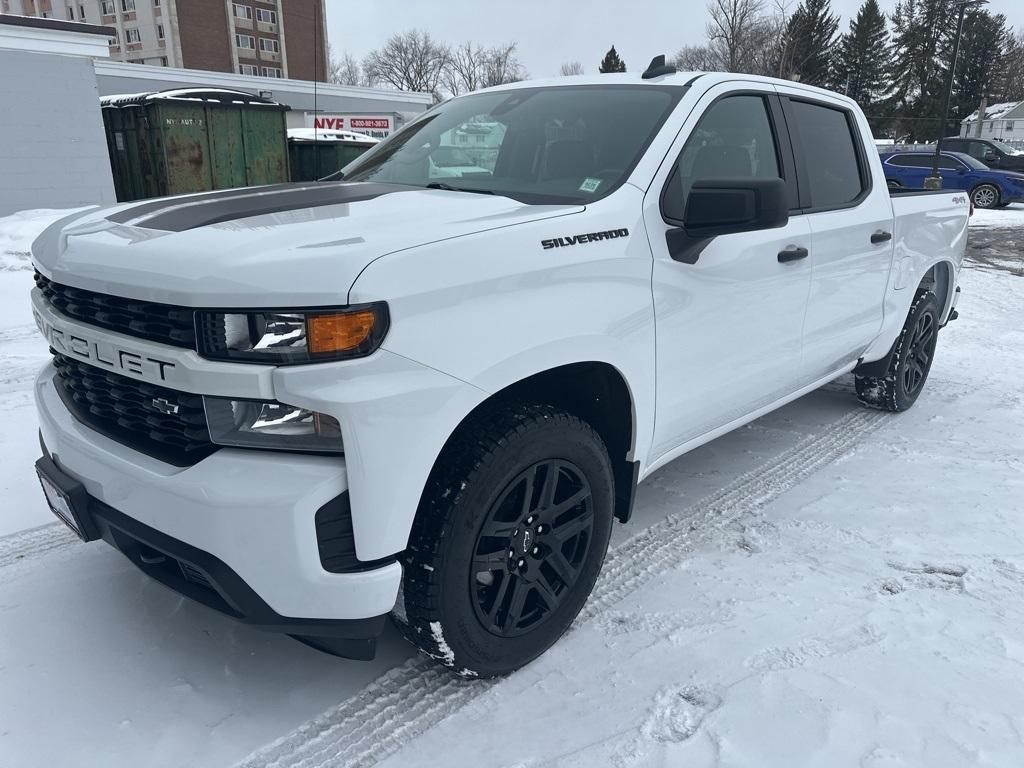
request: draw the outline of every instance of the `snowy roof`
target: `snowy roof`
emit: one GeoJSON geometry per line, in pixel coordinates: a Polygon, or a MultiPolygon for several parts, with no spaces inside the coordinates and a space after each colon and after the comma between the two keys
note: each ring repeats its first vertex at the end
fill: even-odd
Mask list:
{"type": "Polygon", "coordinates": [[[169,90],[158,92],[146,92],[134,94],[120,94],[101,97],[101,106],[109,106],[118,107],[141,104],[159,100],[185,101],[221,104],[276,107],[288,109],[276,102],[261,98],[245,91],[219,88],[186,88],[169,90]]]}
{"type": "Polygon", "coordinates": [[[347,142],[365,144],[374,144],[379,143],[379,139],[357,132],[345,130],[318,129],[310,128],[292,128],[287,131],[289,139],[301,141],[342,142],[347,142]]]}
{"type": "MultiPolygon", "coordinates": [[[[1019,107],[1024,106],[1024,102],[1020,101],[993,104],[986,107],[984,119],[989,120],[1000,119],[1008,115],[1019,107]]],[[[973,122],[977,121],[979,111],[976,110],[961,121],[962,123],[973,122]]]]}

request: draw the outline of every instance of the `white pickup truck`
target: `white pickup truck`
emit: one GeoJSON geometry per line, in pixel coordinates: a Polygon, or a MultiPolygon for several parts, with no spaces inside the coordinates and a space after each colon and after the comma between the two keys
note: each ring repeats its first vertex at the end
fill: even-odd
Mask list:
{"type": "Polygon", "coordinates": [[[852,370],[863,402],[896,412],[912,406],[926,381],[940,328],[953,318],[970,207],[964,192],[889,194],[866,118],[851,99],[796,83],[732,74],[676,73],[657,59],[646,73],[527,82],[473,93],[436,106],[344,169],[343,180],[213,192],[76,213],[48,229],[34,244],[34,313],[54,355],[35,383],[44,454],[36,466],[53,511],[87,540],[103,538],[159,582],[245,623],[288,634],[337,655],[368,659],[389,614],[419,648],[465,675],[494,676],[519,668],[550,647],[573,621],[596,583],[614,521],[629,522],[637,482],[679,456],[852,370]],[[461,148],[474,164],[437,178],[432,154],[461,148]]]}

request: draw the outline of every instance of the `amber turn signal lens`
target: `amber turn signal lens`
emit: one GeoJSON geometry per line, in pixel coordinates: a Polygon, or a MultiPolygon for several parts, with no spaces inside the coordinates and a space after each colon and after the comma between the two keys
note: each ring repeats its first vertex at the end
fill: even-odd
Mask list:
{"type": "Polygon", "coordinates": [[[307,315],[307,340],[310,353],[317,354],[343,352],[355,349],[369,338],[375,324],[376,316],[372,310],[363,310],[349,313],[314,315],[307,315]]]}

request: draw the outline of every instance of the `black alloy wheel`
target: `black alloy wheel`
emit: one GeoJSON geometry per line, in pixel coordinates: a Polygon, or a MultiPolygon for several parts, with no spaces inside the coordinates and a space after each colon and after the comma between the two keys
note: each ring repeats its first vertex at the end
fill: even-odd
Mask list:
{"type": "Polygon", "coordinates": [[[909,396],[914,396],[923,385],[928,373],[934,353],[936,344],[936,328],[935,315],[931,313],[923,313],[917,319],[911,340],[904,368],[902,372],[904,392],[909,396]]]}
{"type": "Polygon", "coordinates": [[[466,677],[493,677],[514,671],[543,653],[569,628],[593,589],[606,554],[614,518],[615,480],[606,444],[594,428],[574,414],[546,404],[497,401],[469,418],[450,440],[427,483],[405,555],[402,599],[395,618],[406,637],[425,653],[466,677]]]}
{"type": "Polygon", "coordinates": [[[514,637],[533,630],[552,616],[566,595],[571,593],[590,548],[594,524],[593,500],[590,485],[580,469],[569,461],[553,459],[536,463],[517,476],[492,505],[479,532],[469,576],[476,616],[488,631],[501,637],[514,637]]]}

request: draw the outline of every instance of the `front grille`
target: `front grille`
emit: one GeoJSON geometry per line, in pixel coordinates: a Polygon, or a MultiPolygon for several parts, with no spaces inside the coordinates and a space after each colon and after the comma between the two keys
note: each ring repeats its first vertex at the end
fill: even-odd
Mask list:
{"type": "Polygon", "coordinates": [[[180,347],[195,349],[196,341],[194,322],[194,310],[190,308],[124,298],[66,286],[52,281],[37,271],[35,275],[35,282],[49,305],[64,316],[93,325],[143,339],[180,347]]]}
{"type": "Polygon", "coordinates": [[[207,426],[202,396],[172,390],[106,371],[53,351],[57,375],[54,381],[63,400],[78,420],[116,441],[166,462],[181,466],[189,466],[212,454],[218,447],[211,442],[207,426]]]}

